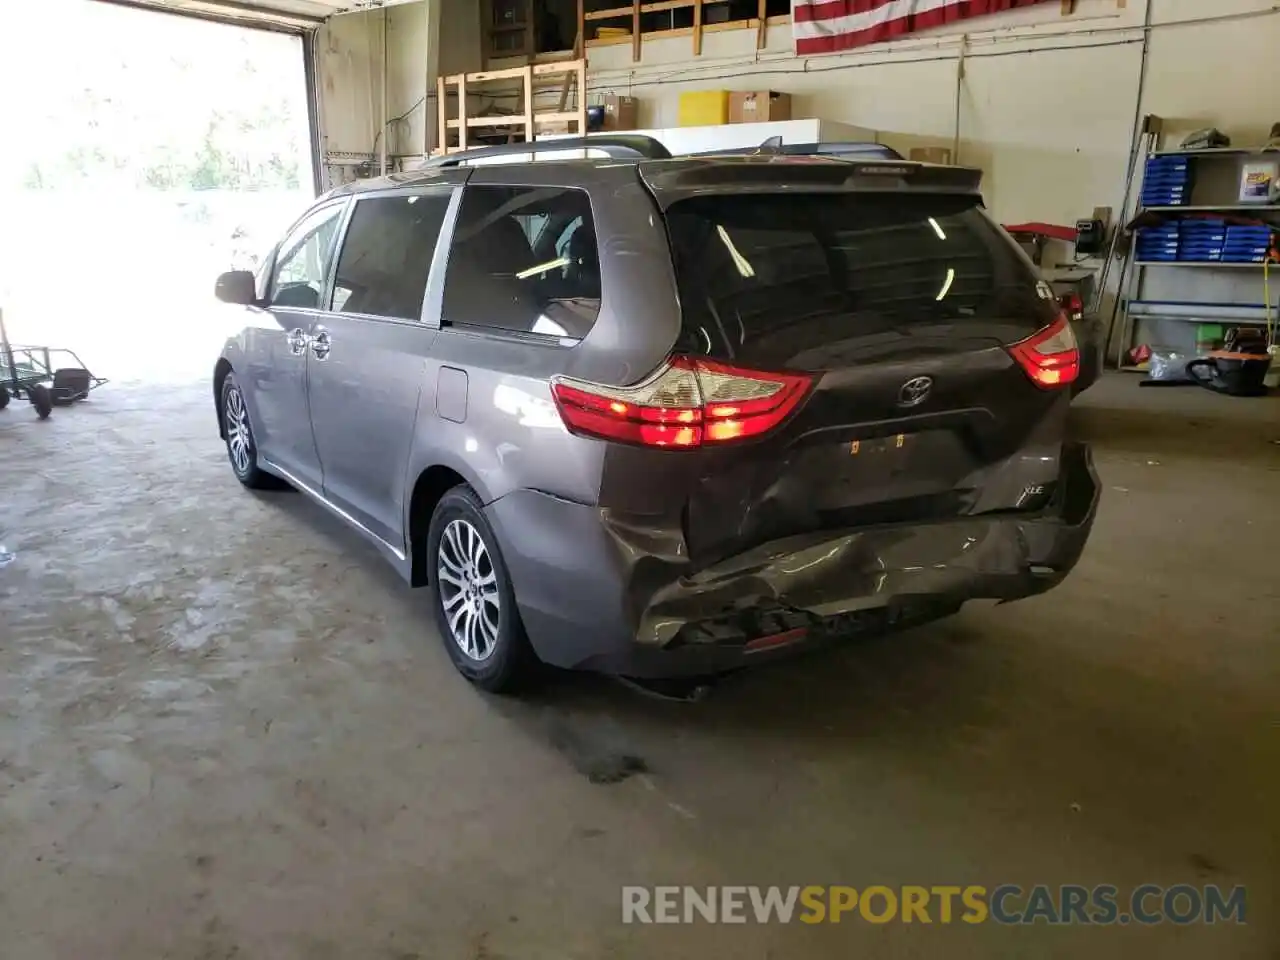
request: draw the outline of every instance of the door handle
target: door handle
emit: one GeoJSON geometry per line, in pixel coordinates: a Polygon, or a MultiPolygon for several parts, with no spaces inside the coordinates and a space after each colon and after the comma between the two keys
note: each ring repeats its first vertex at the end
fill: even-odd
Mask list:
{"type": "Polygon", "coordinates": [[[294,328],[287,336],[287,343],[291,354],[297,356],[301,356],[305,351],[308,338],[302,328],[294,328]]]}
{"type": "Polygon", "coordinates": [[[311,339],[311,351],[318,361],[326,359],[330,352],[332,344],[331,336],[327,330],[319,328],[317,332],[311,339]]]}

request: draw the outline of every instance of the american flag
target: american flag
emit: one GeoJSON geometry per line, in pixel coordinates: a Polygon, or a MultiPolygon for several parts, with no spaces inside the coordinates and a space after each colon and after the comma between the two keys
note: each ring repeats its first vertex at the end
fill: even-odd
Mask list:
{"type": "Polygon", "coordinates": [[[805,55],[837,52],[898,38],[919,31],[967,19],[1034,5],[1047,0],[792,0],[792,19],[796,54],[805,55]]]}

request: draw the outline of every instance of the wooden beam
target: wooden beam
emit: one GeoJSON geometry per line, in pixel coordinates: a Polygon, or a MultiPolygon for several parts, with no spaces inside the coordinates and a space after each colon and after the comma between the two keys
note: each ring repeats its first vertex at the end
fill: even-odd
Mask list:
{"type": "Polygon", "coordinates": [[[640,29],[641,27],[641,4],[640,0],[633,0],[632,13],[632,54],[633,62],[638,62],[641,58],[641,45],[642,41],[640,29]]]}
{"type": "Polygon", "coordinates": [[[468,133],[466,120],[467,114],[467,75],[461,74],[458,79],[459,120],[461,121],[458,128],[459,132],[459,150],[467,150],[468,133]]]}
{"type": "Polygon", "coordinates": [[[561,123],[576,122],[579,118],[579,112],[575,110],[574,111],[556,112],[545,112],[534,115],[534,122],[538,125],[552,123],[561,123]]]}
{"type": "MultiPolygon", "coordinates": [[[[575,59],[580,63],[581,69],[571,72],[566,70],[560,89],[560,94],[557,108],[558,112],[564,112],[568,102],[569,90],[575,78],[585,75],[585,61],[582,57],[583,35],[580,24],[579,31],[575,37],[573,50],[575,59]]],[[[578,97],[580,102],[584,102],[585,90],[585,83],[579,79],[578,97]]],[[[579,0],[579,10],[581,10],[583,0],[579,0]]]]}
{"type": "MultiPolygon", "coordinates": [[[[577,71],[581,57],[574,59],[533,65],[532,71],[535,76],[557,75],[577,71]]],[[[523,71],[524,67],[516,69],[523,71]]]]}
{"type": "Polygon", "coordinates": [[[525,67],[514,67],[510,68],[488,71],[481,71],[464,74],[458,74],[448,78],[450,82],[458,82],[465,79],[478,83],[492,80],[517,78],[522,77],[526,69],[525,67]]]}
{"type": "Polygon", "coordinates": [[[700,56],[702,52],[703,0],[694,0],[693,15],[693,51],[695,56],[700,56]]]}
{"type": "Polygon", "coordinates": [[[527,70],[524,75],[523,80],[524,114],[524,123],[525,129],[524,134],[526,142],[532,142],[536,137],[536,129],[534,123],[534,107],[533,70],[527,70]]]}
{"type": "Polygon", "coordinates": [[[446,83],[444,75],[438,75],[437,80],[437,98],[436,102],[437,118],[437,149],[442,152],[448,151],[447,136],[447,106],[446,83]]]}
{"type": "MultiPolygon", "coordinates": [[[[695,6],[698,0],[656,0],[656,2],[641,3],[641,13],[647,13],[661,12],[695,6]]],[[[633,7],[627,6],[588,12],[584,15],[584,20],[600,20],[615,19],[631,15],[633,7]]],[[[730,0],[702,0],[706,3],[726,3],[730,0]]]]}
{"type": "Polygon", "coordinates": [[[764,49],[767,39],[767,0],[758,0],[758,21],[756,43],[757,50],[764,49]]]}
{"type": "MultiPolygon", "coordinates": [[[[519,113],[509,115],[501,115],[470,117],[465,120],[466,127],[473,128],[499,126],[518,125],[523,122],[523,117],[519,113]]],[[[460,119],[450,119],[447,126],[451,129],[460,129],[464,122],[460,119]]]]}

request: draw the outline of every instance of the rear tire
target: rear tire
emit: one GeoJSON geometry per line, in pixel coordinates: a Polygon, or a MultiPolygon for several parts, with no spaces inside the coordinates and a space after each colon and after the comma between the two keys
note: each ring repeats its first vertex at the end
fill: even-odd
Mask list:
{"type": "Polygon", "coordinates": [[[5,409],[9,404],[11,397],[10,393],[7,387],[3,385],[0,385],[0,410],[5,409]]]}
{"type": "Polygon", "coordinates": [[[223,380],[220,399],[223,415],[223,430],[229,461],[234,473],[241,484],[250,489],[278,489],[283,483],[257,466],[257,450],[244,398],[233,373],[228,373],[223,380]]]}
{"type": "Polygon", "coordinates": [[[478,688],[495,693],[512,693],[529,683],[538,665],[520,619],[511,582],[495,536],[484,515],[479,497],[467,486],[458,486],[446,492],[435,508],[430,522],[427,553],[436,619],[442,641],[457,670],[478,688]]]}
{"type": "Polygon", "coordinates": [[[30,401],[34,407],[40,420],[47,419],[52,411],[53,405],[51,392],[48,387],[42,384],[36,384],[29,388],[28,392],[30,401]]]}

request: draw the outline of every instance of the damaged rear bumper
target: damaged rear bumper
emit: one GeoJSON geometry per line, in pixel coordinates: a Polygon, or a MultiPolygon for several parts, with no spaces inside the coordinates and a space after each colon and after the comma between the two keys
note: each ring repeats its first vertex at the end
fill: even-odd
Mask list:
{"type": "Polygon", "coordinates": [[[919,524],[903,524],[807,534],[772,542],[701,570],[691,570],[679,531],[620,522],[605,511],[525,490],[500,499],[487,508],[503,548],[526,629],[537,652],[548,663],[641,677],[674,677],[713,674],[771,658],[832,636],[891,630],[946,616],[971,599],[1014,600],[1046,591],[1062,581],[1078,561],[1091,530],[1099,497],[1099,485],[1087,445],[1067,444],[1062,453],[1062,472],[1053,503],[1043,512],[998,514],[919,524]]]}

